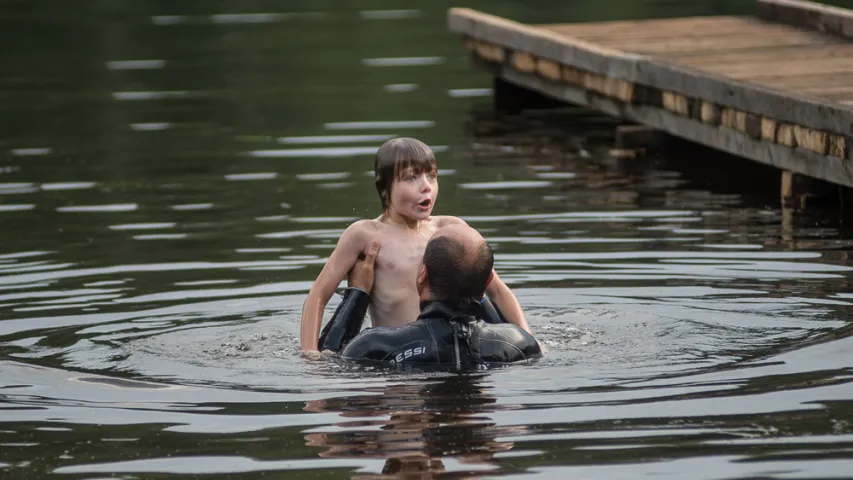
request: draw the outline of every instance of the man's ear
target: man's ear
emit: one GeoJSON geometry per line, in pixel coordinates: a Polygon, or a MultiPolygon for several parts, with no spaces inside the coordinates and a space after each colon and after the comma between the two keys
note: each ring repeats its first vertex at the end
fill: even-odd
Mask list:
{"type": "Polygon", "coordinates": [[[495,270],[493,269],[490,274],[487,280],[485,287],[487,289],[493,280],[495,276],[495,270]]]}
{"type": "Polygon", "coordinates": [[[421,263],[418,269],[417,282],[420,285],[426,285],[428,281],[428,273],[426,268],[424,264],[422,263],[421,263]]]}

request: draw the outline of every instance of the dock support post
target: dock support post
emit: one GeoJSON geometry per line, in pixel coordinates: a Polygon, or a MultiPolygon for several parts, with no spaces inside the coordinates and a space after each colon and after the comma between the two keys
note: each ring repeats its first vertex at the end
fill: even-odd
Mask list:
{"type": "Polygon", "coordinates": [[[809,199],[812,195],[809,190],[810,183],[809,178],[788,170],[783,170],[781,174],[781,203],[783,208],[798,210],[804,210],[809,199]]]}
{"type": "Polygon", "coordinates": [[[781,173],[781,178],[780,201],[783,208],[789,208],[793,207],[794,199],[794,178],[796,174],[788,170],[783,170],[781,173]]]}
{"type": "Polygon", "coordinates": [[[847,196],[840,186],[792,172],[784,169],[781,176],[781,201],[783,208],[787,208],[801,211],[812,206],[824,206],[836,204],[841,202],[843,206],[843,197],[847,196]]]}

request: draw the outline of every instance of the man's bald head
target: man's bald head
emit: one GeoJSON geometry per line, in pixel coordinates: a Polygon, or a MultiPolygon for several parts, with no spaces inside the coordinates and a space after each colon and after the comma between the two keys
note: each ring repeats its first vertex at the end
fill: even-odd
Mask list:
{"type": "Polygon", "coordinates": [[[479,301],[484,293],[492,271],[494,259],[491,248],[482,236],[474,229],[462,223],[441,228],[436,231],[427,244],[424,256],[424,264],[428,277],[428,283],[433,298],[453,305],[462,306],[472,301],[479,301]]]}

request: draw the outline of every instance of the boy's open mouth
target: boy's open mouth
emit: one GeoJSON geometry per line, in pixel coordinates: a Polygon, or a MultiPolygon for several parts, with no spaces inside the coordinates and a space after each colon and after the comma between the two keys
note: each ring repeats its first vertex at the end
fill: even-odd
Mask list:
{"type": "Polygon", "coordinates": [[[427,199],[418,203],[419,206],[424,207],[429,207],[431,204],[431,199],[427,199]]]}

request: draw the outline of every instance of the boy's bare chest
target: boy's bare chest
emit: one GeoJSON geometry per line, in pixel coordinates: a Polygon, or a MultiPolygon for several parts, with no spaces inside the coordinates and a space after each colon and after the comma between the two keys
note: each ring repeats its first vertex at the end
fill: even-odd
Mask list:
{"type": "Polygon", "coordinates": [[[428,240],[426,236],[409,236],[386,235],[380,238],[381,247],[377,259],[377,274],[411,276],[411,283],[415,283],[415,276],[423,256],[428,240]]]}

